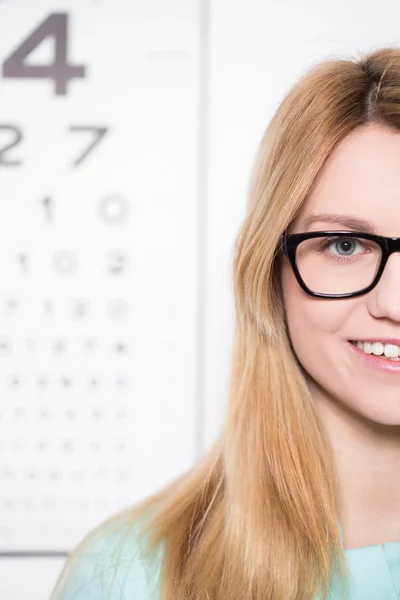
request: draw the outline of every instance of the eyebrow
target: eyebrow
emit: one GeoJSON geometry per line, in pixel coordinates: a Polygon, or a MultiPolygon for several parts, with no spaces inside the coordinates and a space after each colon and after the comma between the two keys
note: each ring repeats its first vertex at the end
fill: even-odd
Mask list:
{"type": "Polygon", "coordinates": [[[320,214],[312,214],[310,215],[302,221],[302,226],[307,229],[316,222],[328,222],[343,225],[348,228],[362,232],[376,234],[377,230],[375,226],[370,222],[351,215],[325,213],[320,214]]]}

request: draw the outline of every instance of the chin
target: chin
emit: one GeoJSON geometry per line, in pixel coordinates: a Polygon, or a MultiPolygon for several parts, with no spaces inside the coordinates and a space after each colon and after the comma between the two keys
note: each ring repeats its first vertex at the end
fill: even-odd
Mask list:
{"type": "MultiPolygon", "coordinates": [[[[393,427],[400,426],[400,393],[398,392],[391,398],[386,396],[385,400],[383,404],[377,402],[378,394],[375,397],[366,403],[365,399],[361,406],[359,402],[359,397],[353,404],[346,404],[347,409],[351,411],[353,419],[356,418],[362,422],[384,427],[391,426],[393,427]]],[[[360,395],[362,393],[360,389],[360,395]]]]}

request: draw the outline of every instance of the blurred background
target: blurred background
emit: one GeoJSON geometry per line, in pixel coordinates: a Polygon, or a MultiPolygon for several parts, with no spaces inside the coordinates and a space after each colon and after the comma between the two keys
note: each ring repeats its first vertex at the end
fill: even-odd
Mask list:
{"type": "Polygon", "coordinates": [[[310,67],[323,58],[348,58],[381,45],[398,45],[400,5],[390,0],[377,4],[359,0],[322,3],[316,0],[207,0],[0,0],[0,583],[1,600],[43,600],[49,596],[70,549],[97,523],[148,496],[190,467],[207,451],[222,425],[227,399],[234,311],[231,272],[233,244],[245,212],[250,170],[263,132],[287,90],[310,67]]]}

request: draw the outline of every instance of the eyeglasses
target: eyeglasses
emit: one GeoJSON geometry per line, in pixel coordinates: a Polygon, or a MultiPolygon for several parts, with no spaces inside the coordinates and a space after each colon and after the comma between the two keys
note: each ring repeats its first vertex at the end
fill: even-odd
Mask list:
{"type": "Polygon", "coordinates": [[[285,231],[282,237],[282,251],[288,258],[295,276],[302,289],[311,296],[325,298],[342,298],[359,296],[367,293],[373,289],[379,281],[389,256],[394,252],[400,252],[400,237],[394,238],[352,231],[323,231],[289,234],[285,231]]]}

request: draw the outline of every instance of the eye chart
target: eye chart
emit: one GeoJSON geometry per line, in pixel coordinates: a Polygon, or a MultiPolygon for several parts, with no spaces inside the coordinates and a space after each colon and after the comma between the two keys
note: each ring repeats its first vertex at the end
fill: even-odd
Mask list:
{"type": "Polygon", "coordinates": [[[92,526],[141,499],[189,468],[195,459],[198,420],[196,376],[198,354],[199,250],[199,38],[198,2],[187,0],[1,0],[0,5],[0,283],[0,551],[68,551],[92,526]]]}

